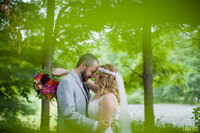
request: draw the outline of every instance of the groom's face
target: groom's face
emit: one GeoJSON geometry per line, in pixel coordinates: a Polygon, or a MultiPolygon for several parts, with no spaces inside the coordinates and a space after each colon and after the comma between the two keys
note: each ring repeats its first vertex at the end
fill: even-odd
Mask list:
{"type": "Polygon", "coordinates": [[[81,72],[81,76],[84,83],[85,82],[89,79],[94,77],[94,73],[95,73],[98,67],[98,62],[96,61],[94,61],[93,65],[89,67],[87,67],[81,72]]]}

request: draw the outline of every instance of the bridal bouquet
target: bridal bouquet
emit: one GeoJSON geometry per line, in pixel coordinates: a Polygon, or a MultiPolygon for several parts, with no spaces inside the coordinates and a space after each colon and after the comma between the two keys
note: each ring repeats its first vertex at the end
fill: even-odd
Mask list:
{"type": "Polygon", "coordinates": [[[57,87],[59,83],[59,82],[54,80],[54,79],[49,77],[50,75],[43,73],[38,74],[40,75],[36,74],[32,77],[34,77],[34,88],[40,98],[44,99],[48,99],[50,101],[54,98],[56,97],[57,87]]]}

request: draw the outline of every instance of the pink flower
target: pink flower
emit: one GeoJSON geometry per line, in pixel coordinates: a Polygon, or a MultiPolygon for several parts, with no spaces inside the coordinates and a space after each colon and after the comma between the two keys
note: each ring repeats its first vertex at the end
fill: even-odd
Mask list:
{"type": "Polygon", "coordinates": [[[45,85],[42,86],[42,93],[47,94],[51,92],[50,87],[51,86],[49,86],[45,84],[45,85]]]}

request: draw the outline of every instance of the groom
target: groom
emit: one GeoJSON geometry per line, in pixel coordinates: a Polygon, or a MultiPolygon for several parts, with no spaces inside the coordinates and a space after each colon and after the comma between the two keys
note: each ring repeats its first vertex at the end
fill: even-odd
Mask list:
{"type": "Polygon", "coordinates": [[[79,60],[77,64],[75,69],[70,71],[67,75],[62,78],[59,84],[57,89],[58,111],[58,129],[59,133],[64,133],[62,132],[69,133],[100,132],[104,131],[107,127],[108,127],[106,122],[97,121],[90,119],[86,117],[87,113],[87,108],[90,97],[89,89],[88,89],[84,83],[85,82],[90,78],[94,77],[94,74],[98,67],[98,61],[96,57],[94,55],[90,54],[84,54],[79,60]]]}

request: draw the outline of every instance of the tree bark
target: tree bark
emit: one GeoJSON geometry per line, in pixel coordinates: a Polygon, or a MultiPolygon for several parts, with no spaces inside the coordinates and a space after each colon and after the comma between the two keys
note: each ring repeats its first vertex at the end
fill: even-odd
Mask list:
{"type": "Polygon", "coordinates": [[[144,71],[143,75],[144,93],[144,98],[145,120],[145,132],[153,131],[154,129],[154,119],[153,102],[153,82],[152,65],[152,52],[151,35],[151,25],[149,24],[147,24],[143,26],[143,71],[144,71]]]}
{"type": "Polygon", "coordinates": [[[198,42],[197,47],[200,48],[200,27],[196,27],[198,28],[198,38],[197,36],[198,42]]]}
{"type": "MultiPolygon", "coordinates": [[[[50,74],[52,70],[53,50],[53,34],[54,20],[54,16],[55,0],[47,0],[47,15],[45,27],[45,35],[43,51],[43,64],[42,62],[43,69],[47,70],[50,74]]],[[[42,108],[41,119],[41,123],[40,128],[42,133],[46,132],[45,133],[50,131],[49,126],[50,118],[49,116],[50,112],[50,108],[49,101],[47,100],[42,100],[42,108]]]]}

